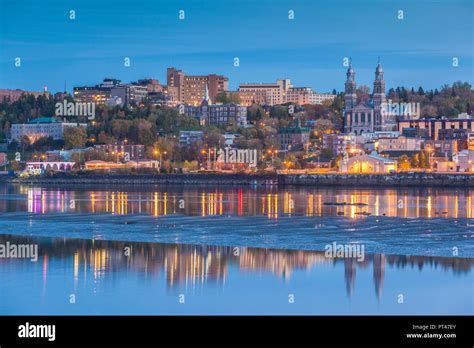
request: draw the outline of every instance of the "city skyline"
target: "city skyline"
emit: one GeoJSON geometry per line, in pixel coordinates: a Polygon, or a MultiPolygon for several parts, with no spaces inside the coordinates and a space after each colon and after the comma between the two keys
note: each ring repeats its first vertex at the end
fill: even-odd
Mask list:
{"type": "Polygon", "coordinates": [[[295,85],[311,87],[318,92],[342,91],[345,73],[344,58],[351,57],[359,78],[359,85],[372,85],[378,55],[386,70],[387,89],[399,86],[432,89],[460,80],[473,83],[472,53],[468,48],[472,44],[473,36],[469,26],[472,19],[472,2],[460,0],[448,3],[419,2],[415,5],[409,1],[366,3],[371,6],[362,6],[345,1],[335,1],[322,7],[317,4],[303,1],[253,2],[242,1],[236,6],[222,2],[213,2],[204,10],[198,1],[184,1],[173,6],[160,1],[150,2],[146,1],[122,14],[119,7],[111,7],[105,2],[98,4],[89,1],[45,7],[35,3],[3,1],[0,14],[3,52],[0,57],[0,87],[40,91],[46,85],[51,92],[63,91],[66,83],[68,93],[75,86],[95,84],[107,76],[129,82],[144,78],[157,78],[162,84],[166,79],[166,67],[174,66],[192,75],[215,73],[229,77],[229,90],[236,90],[240,83],[255,82],[272,82],[279,78],[290,78],[295,85]],[[15,57],[22,58],[22,67],[15,67],[15,57]],[[130,58],[130,68],[123,65],[125,57],[130,58]],[[235,57],[239,57],[240,67],[233,66],[235,57]],[[294,11],[294,19],[288,19],[288,11],[294,11]],[[75,20],[69,19],[71,9],[75,12],[75,20]],[[180,9],[184,11],[184,20],[178,18],[180,9]],[[403,19],[397,19],[399,9],[403,11],[403,19]],[[453,66],[453,58],[458,58],[458,67],[453,66]],[[223,30],[223,35],[214,35],[219,30],[223,30]]]}

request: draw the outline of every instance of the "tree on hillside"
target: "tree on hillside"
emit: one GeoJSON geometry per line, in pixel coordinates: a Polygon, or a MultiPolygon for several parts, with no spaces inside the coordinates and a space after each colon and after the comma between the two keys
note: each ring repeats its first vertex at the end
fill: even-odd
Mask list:
{"type": "Polygon", "coordinates": [[[82,127],[66,127],[64,130],[64,134],[63,134],[65,146],[66,149],[78,148],[82,148],[84,147],[87,140],[87,135],[86,130],[82,127]]]}

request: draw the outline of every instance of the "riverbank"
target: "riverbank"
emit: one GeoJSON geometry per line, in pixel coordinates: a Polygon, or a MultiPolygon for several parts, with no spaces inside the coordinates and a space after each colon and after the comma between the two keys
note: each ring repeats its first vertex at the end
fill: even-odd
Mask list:
{"type": "Polygon", "coordinates": [[[0,182],[8,182],[37,185],[82,185],[86,186],[97,185],[202,185],[225,186],[304,186],[325,187],[329,186],[336,187],[427,187],[474,187],[474,174],[415,173],[377,174],[287,174],[283,175],[271,174],[219,174],[215,173],[189,174],[133,174],[129,175],[115,174],[99,174],[93,173],[71,174],[60,173],[52,176],[41,176],[26,178],[17,178],[7,177],[1,178],[0,182]]]}

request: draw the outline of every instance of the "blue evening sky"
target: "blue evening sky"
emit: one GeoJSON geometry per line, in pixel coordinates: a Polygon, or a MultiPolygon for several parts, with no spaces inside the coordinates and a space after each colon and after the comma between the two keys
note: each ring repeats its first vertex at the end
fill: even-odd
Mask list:
{"type": "Polygon", "coordinates": [[[65,82],[70,92],[73,86],[97,84],[105,77],[114,77],[126,82],[142,78],[156,78],[166,84],[166,68],[173,65],[189,74],[223,74],[229,77],[231,89],[236,89],[241,82],[273,82],[278,78],[290,78],[295,86],[309,86],[320,92],[343,89],[346,68],[342,65],[344,57],[352,57],[358,84],[372,85],[377,58],[381,56],[388,88],[399,86],[433,88],[459,80],[474,83],[473,65],[474,45],[473,41],[474,1],[470,0],[203,0],[49,0],[45,1],[0,0],[0,88],[17,88],[40,91],[45,85],[53,92],[63,90],[65,82]],[[18,69],[14,64],[15,57],[21,57],[22,65],[18,69]],[[76,10],[76,20],[69,20],[69,10],[76,10]],[[123,64],[125,56],[131,58],[131,66],[127,68],[123,64]],[[459,58],[459,67],[452,67],[453,56],[459,58]],[[179,10],[185,10],[185,20],[178,20],[179,10]],[[288,20],[288,10],[294,10],[295,20],[288,20]],[[398,10],[404,10],[404,20],[397,19],[398,10]],[[234,57],[240,57],[240,67],[234,67],[234,57]]]}

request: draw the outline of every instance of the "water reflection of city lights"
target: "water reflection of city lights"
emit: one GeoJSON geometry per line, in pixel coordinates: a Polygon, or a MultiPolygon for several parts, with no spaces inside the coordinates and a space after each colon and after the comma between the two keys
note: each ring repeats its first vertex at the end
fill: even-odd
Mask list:
{"type": "Polygon", "coordinates": [[[99,213],[108,213],[118,215],[145,213],[156,217],[175,213],[206,216],[225,215],[246,216],[263,215],[275,220],[280,216],[304,215],[309,216],[342,216],[353,219],[362,218],[367,215],[412,218],[420,217],[433,218],[472,218],[474,214],[473,199],[474,191],[464,190],[452,190],[386,189],[382,190],[354,189],[316,189],[272,191],[245,189],[214,189],[204,190],[190,189],[182,190],[166,189],[150,192],[142,191],[136,192],[112,190],[77,191],[56,189],[46,189],[21,186],[20,193],[26,196],[25,205],[23,200],[0,200],[0,211],[4,210],[26,211],[37,214],[82,212],[99,213]],[[181,201],[186,202],[183,207],[179,206],[181,201]]]}

